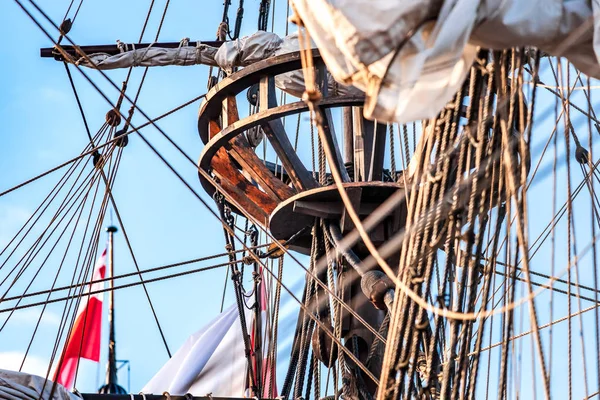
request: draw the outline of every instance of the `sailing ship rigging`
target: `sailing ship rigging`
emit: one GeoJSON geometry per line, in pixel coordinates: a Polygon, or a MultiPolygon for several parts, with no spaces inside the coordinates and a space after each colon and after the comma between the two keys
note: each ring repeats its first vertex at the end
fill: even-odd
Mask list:
{"type": "MultiPolygon", "coordinates": [[[[596,134],[600,133],[593,96],[594,79],[600,76],[596,45],[597,4],[583,0],[551,0],[551,4],[465,0],[372,2],[319,0],[259,1],[257,31],[243,29],[249,5],[239,0],[233,21],[232,0],[225,0],[215,36],[203,40],[159,41],[170,0],[158,14],[152,2],[137,42],[81,46],[70,34],[86,4],[72,1],[59,24],[33,0],[13,0],[53,43],[40,54],[63,64],[89,140],[79,155],[22,183],[0,190],[1,199],[49,174],[60,176],[34,213],[0,251],[0,314],[6,314],[0,334],[16,312],[33,307],[60,303],[64,309],[45,376],[31,382],[20,372],[0,371],[0,394],[32,390],[41,398],[72,398],[50,373],[53,368],[60,371],[69,353],[69,340],[79,328],[78,309],[106,291],[109,297],[109,336],[107,377],[98,394],[83,394],[83,399],[129,399],[117,379],[113,292],[140,285],[169,360],[142,389],[144,396],[229,397],[384,400],[388,399],[595,398],[600,384],[600,325],[596,238],[600,224],[596,134]],[[210,257],[141,269],[116,200],[118,172],[131,142],[145,145],[212,215],[224,237],[224,251],[210,257]],[[147,284],[220,267],[226,268],[226,286],[233,290],[234,304],[209,324],[172,353],[147,284]],[[204,68],[208,73],[207,91],[156,118],[145,112],[138,101],[150,67],[204,68]],[[109,227],[108,278],[95,277],[94,265],[106,210],[113,208],[136,271],[129,274],[113,275],[113,226],[109,227]],[[200,107],[195,123],[202,146],[195,161],[157,121],[193,103],[200,107]],[[108,112],[96,133],[88,121],[73,75],[88,81],[108,104],[108,112]],[[30,290],[46,261],[38,263],[38,255],[65,252],[49,289],[30,290]],[[152,127],[171,150],[184,158],[184,164],[173,164],[144,132],[152,127]],[[281,325],[282,293],[299,307],[295,324],[281,325]],[[70,281],[58,279],[70,250],[76,253],[70,281]],[[301,291],[289,287],[284,277],[294,269],[303,274],[301,291]],[[150,14],[160,16],[153,42],[144,42],[150,14]],[[171,273],[184,265],[219,258],[227,262],[171,273]],[[275,33],[275,5],[290,23],[275,33]],[[110,74],[119,69],[127,72],[121,85],[110,74]],[[117,91],[117,97],[105,94],[97,79],[117,91]],[[129,79],[141,66],[143,72],[138,87],[129,79]],[[32,227],[44,220],[49,226],[38,235],[32,227]],[[120,286],[115,281],[132,276],[138,280],[120,286]],[[107,290],[94,286],[108,281],[107,290]],[[189,171],[199,180],[190,182],[189,171]]],[[[84,322],[75,359],[83,357],[86,333],[84,322]]],[[[37,332],[36,326],[21,367],[37,332]]]]}

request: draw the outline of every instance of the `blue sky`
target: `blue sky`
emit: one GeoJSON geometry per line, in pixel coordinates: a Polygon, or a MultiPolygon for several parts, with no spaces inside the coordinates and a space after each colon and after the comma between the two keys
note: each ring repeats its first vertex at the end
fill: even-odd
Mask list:
{"type": "MultiPolygon", "coordinates": [[[[0,69],[0,191],[11,187],[80,153],[88,141],[62,64],[39,56],[39,48],[52,45],[13,1],[0,3],[0,34],[4,39],[0,69]]],[[[137,137],[132,136],[125,150],[114,188],[114,195],[138,262],[143,269],[223,252],[224,242],[220,224],[137,137]]],[[[148,288],[171,350],[175,351],[186,338],[219,312],[225,270],[221,269],[150,284],[148,288]]],[[[131,361],[131,390],[136,393],[168,359],[141,287],[137,286],[116,293],[117,358],[131,361]]],[[[137,41],[150,1],[132,0],[127,2],[111,1],[85,2],[69,36],[80,44],[102,44],[137,41]]],[[[199,66],[184,68],[172,67],[150,69],[138,104],[149,116],[157,116],[205,92],[208,68],[199,66]]],[[[222,1],[174,1],[169,6],[160,40],[177,41],[183,38],[213,40],[222,13],[222,1]]],[[[0,246],[7,243],[61,176],[59,171],[0,198],[0,246]]],[[[0,335],[0,367],[18,367],[40,311],[29,309],[15,314],[0,335]]],[[[530,238],[536,238],[552,215],[552,146],[543,161],[540,176],[530,191],[530,238]]],[[[193,159],[197,159],[203,148],[196,127],[198,107],[196,103],[157,123],[193,159]]],[[[24,369],[44,374],[57,327],[62,305],[48,306],[24,369]]],[[[540,89],[536,113],[539,118],[532,144],[534,166],[554,124],[554,96],[540,89]]],[[[99,128],[109,107],[93,88],[73,68],[73,74],[92,132],[99,128]]],[[[211,203],[200,187],[195,169],[151,127],[143,133],[191,184],[211,203]]],[[[590,197],[584,190],[575,203],[576,244],[579,252],[590,242],[590,197]]],[[[530,340],[523,339],[515,366],[520,362],[523,398],[532,393],[531,381],[540,389],[540,379],[532,380],[530,340]]],[[[79,390],[94,392],[105,366],[83,361],[77,386],[79,390]]],[[[564,323],[555,327],[553,350],[556,379],[563,383],[564,373],[556,367],[556,359],[566,359],[566,327],[564,323]]],[[[556,197],[559,207],[566,197],[564,130],[559,126],[559,168],[556,197]]],[[[116,273],[132,272],[134,267],[121,232],[116,235],[116,273]]],[[[557,227],[555,262],[557,272],[567,265],[565,218],[557,227]]],[[[241,35],[255,32],[259,0],[247,0],[241,35]]],[[[532,261],[532,269],[545,273],[551,272],[551,248],[548,241],[532,261]]],[[[68,7],[68,1],[39,0],[38,4],[58,23],[68,7]]],[[[303,273],[299,266],[287,260],[284,280],[298,293],[301,289],[303,273]]],[[[32,291],[50,287],[57,259],[53,258],[34,283],[32,291]]],[[[295,309],[288,297],[281,337],[290,342],[295,309]]],[[[579,261],[579,281],[592,285],[592,263],[589,254],[579,261]]],[[[550,295],[546,291],[537,298],[541,325],[550,320],[550,295]]],[[[150,42],[154,37],[164,2],[157,1],[144,39],[150,42]]],[[[272,1],[276,8],[275,31],[281,34],[285,31],[285,0],[272,1]]],[[[85,70],[114,102],[119,94],[95,71],[85,70]]],[[[582,142],[587,143],[586,120],[572,110],[572,119],[582,142]]],[[[592,312],[582,319],[585,341],[591,345],[594,333],[592,312]]],[[[565,295],[556,294],[552,313],[554,318],[566,315],[565,295]]],[[[515,317],[517,332],[529,330],[526,307],[521,307],[515,317]]],[[[586,347],[588,371],[595,371],[595,349],[586,347]]],[[[132,75],[130,94],[136,89],[143,71],[137,68],[132,75]]],[[[126,71],[110,71],[109,77],[118,84],[124,79],[126,71]]],[[[581,175],[572,157],[572,179],[574,187],[581,179],[581,175]]],[[[587,109],[585,98],[577,91],[572,100],[587,109]]],[[[577,395],[583,393],[582,377],[580,373],[576,378],[577,395]]],[[[546,352],[550,350],[549,331],[545,330],[543,335],[546,352]]],[[[591,393],[596,390],[595,373],[588,377],[591,393]]],[[[546,82],[553,82],[547,67],[541,78],[546,82]]],[[[230,19],[234,21],[237,4],[234,0],[230,10],[230,19]]],[[[579,334],[579,320],[575,318],[573,338],[579,334]]],[[[280,380],[285,369],[285,357],[280,359],[280,380]]],[[[230,286],[225,304],[234,302],[230,286]]],[[[223,262],[224,257],[194,267],[223,262]]],[[[565,388],[557,384],[556,395],[564,394],[565,388]]],[[[133,124],[146,122],[138,113],[133,124]]],[[[307,161],[308,149],[306,145],[300,152],[307,161]]],[[[25,287],[17,285],[12,293],[19,293],[25,287]]],[[[582,352],[576,339],[573,351],[582,352]]],[[[55,37],[56,33],[47,23],[43,23],[55,37]]],[[[126,374],[120,374],[121,382],[126,384],[126,374]]],[[[516,296],[524,295],[519,285],[516,296]]]]}

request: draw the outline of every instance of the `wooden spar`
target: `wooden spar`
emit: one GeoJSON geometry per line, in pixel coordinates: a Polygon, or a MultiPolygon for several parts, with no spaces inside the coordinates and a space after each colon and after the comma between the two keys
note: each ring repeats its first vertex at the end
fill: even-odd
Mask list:
{"type": "MultiPolygon", "coordinates": [[[[117,44],[112,44],[108,45],[98,45],[78,46],[78,50],[73,46],[61,46],[62,50],[74,57],[81,56],[80,52],[87,54],[104,53],[110,55],[115,55],[122,52],[117,44]]],[[[123,43],[129,49],[143,49],[151,46],[155,48],[177,48],[181,46],[181,42],[163,42],[161,43],[145,43],[135,44],[123,43]]],[[[54,47],[48,48],[40,48],[40,56],[43,58],[53,58],[58,61],[65,61],[61,54],[54,47]]],[[[211,47],[220,47],[225,41],[190,41],[187,46],[195,47],[199,44],[204,44],[211,47]]]]}

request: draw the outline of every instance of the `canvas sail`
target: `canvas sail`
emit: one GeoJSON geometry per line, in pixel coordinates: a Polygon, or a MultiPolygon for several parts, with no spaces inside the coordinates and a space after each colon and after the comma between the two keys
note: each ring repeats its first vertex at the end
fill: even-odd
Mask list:
{"type": "MultiPolygon", "coordinates": [[[[223,397],[243,397],[247,385],[246,376],[247,365],[242,337],[242,332],[237,308],[235,304],[222,313],[204,328],[190,336],[182,346],[173,356],[143,388],[142,392],[148,394],[161,394],[166,391],[174,395],[182,395],[189,393],[199,396],[203,396],[210,393],[214,396],[223,397]]],[[[245,307],[246,320],[250,321],[252,317],[252,311],[245,307]]]]}
{"type": "Polygon", "coordinates": [[[600,77],[598,58],[600,51],[600,4],[595,0],[375,0],[367,3],[363,0],[292,0],[293,5],[320,51],[329,71],[337,81],[353,85],[366,93],[364,113],[367,118],[387,122],[405,122],[435,117],[461,86],[475,58],[479,46],[492,49],[503,49],[518,46],[536,46],[548,54],[565,56],[581,71],[593,77],[600,77]]]}

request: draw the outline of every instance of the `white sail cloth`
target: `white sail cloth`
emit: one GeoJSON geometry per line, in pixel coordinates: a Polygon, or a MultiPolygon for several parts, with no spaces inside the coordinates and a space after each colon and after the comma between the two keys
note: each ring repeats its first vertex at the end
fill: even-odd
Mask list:
{"type": "Polygon", "coordinates": [[[333,77],[338,81],[353,85],[366,93],[364,113],[367,118],[390,122],[403,122],[434,117],[459,89],[475,57],[478,46],[495,49],[502,49],[517,46],[535,46],[550,54],[566,56],[581,71],[591,76],[600,77],[598,58],[600,51],[600,2],[595,0],[292,0],[294,7],[317,45],[333,77]]]}
{"type": "MultiPolygon", "coordinates": [[[[297,51],[299,50],[297,33],[281,38],[275,33],[258,31],[251,35],[231,41],[225,42],[218,48],[208,46],[198,42],[197,46],[187,46],[187,40],[182,41],[182,46],[173,49],[154,47],[136,49],[131,45],[120,45],[124,52],[114,55],[103,53],[88,54],[89,61],[83,57],[76,61],[78,65],[106,70],[141,66],[146,67],[175,65],[176,66],[186,66],[200,64],[220,67],[228,73],[232,72],[235,67],[243,67],[271,57],[297,51]]],[[[278,75],[274,78],[276,86],[287,93],[300,98],[304,90],[304,80],[301,70],[278,75]]],[[[337,90],[338,94],[363,95],[360,90],[340,84],[336,84],[329,74],[328,83],[330,90],[337,90]]]]}
{"type": "Polygon", "coordinates": [[[54,383],[41,377],[20,372],[4,370],[0,369],[0,399],[9,400],[81,400],[81,397],[70,392],[61,385],[57,384],[52,397],[50,396],[54,383]]]}
{"type": "MultiPolygon", "coordinates": [[[[182,395],[189,393],[199,396],[204,396],[210,393],[216,397],[243,397],[247,386],[246,363],[244,344],[237,306],[233,305],[200,331],[193,334],[173,356],[143,388],[141,393],[150,394],[161,394],[166,391],[173,395],[182,395]]],[[[247,321],[251,321],[252,311],[244,307],[247,321]]]]}

